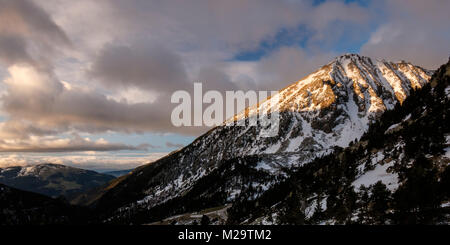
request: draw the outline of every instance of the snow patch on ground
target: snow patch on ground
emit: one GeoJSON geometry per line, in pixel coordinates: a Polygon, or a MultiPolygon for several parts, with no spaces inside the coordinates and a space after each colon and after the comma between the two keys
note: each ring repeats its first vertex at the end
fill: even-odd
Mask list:
{"type": "Polygon", "coordinates": [[[269,171],[273,170],[273,167],[270,165],[265,161],[260,161],[256,167],[254,168],[257,170],[265,170],[269,171]]]}
{"type": "Polygon", "coordinates": [[[35,175],[35,170],[36,170],[34,166],[25,166],[24,168],[23,166],[17,176],[20,177],[27,176],[31,176],[35,175]]]}
{"type": "Polygon", "coordinates": [[[409,114],[403,119],[402,120],[403,122],[409,120],[411,117],[411,113],[409,114]]]}
{"type": "Polygon", "coordinates": [[[396,123],[398,124],[394,124],[389,127],[384,133],[384,134],[388,134],[396,130],[401,124],[402,123],[396,123]]]}
{"type": "Polygon", "coordinates": [[[375,169],[367,172],[361,176],[352,183],[352,186],[356,189],[358,189],[363,185],[367,187],[374,184],[379,181],[386,185],[387,188],[391,191],[395,191],[398,187],[399,185],[398,174],[394,173],[388,173],[387,170],[390,167],[394,165],[394,161],[390,161],[392,162],[382,165],[378,164],[375,168],[375,169]]]}
{"type": "Polygon", "coordinates": [[[303,141],[303,137],[302,136],[298,136],[290,140],[290,142],[288,148],[287,147],[286,152],[293,152],[297,150],[298,150],[299,147],[303,141]]]}
{"type": "Polygon", "coordinates": [[[336,145],[344,148],[348,146],[350,142],[360,138],[368,129],[369,121],[366,117],[360,117],[358,114],[358,107],[353,99],[349,99],[348,103],[346,105],[345,109],[349,115],[349,119],[344,123],[335,128],[338,133],[339,137],[336,141],[336,145]]]}
{"type": "Polygon", "coordinates": [[[279,140],[277,143],[272,145],[263,152],[269,154],[273,153],[276,153],[280,147],[281,146],[281,142],[279,140]]]}
{"type": "Polygon", "coordinates": [[[445,157],[450,159],[450,147],[448,147],[444,149],[445,153],[444,155],[445,157]]]}

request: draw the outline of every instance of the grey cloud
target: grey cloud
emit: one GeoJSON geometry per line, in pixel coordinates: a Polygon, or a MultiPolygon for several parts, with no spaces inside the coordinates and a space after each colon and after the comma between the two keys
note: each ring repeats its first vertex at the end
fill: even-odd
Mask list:
{"type": "Polygon", "coordinates": [[[66,35],[54,22],[46,12],[32,2],[25,0],[17,0],[13,1],[5,0],[0,0],[0,60],[7,65],[11,65],[17,63],[27,63],[34,66],[42,68],[48,68],[51,64],[51,58],[59,48],[70,47],[70,41],[66,35]]]}
{"type": "Polygon", "coordinates": [[[204,0],[170,1],[119,1],[112,1],[119,14],[133,26],[138,25],[140,29],[147,30],[151,33],[157,33],[167,42],[183,46],[185,50],[196,49],[210,50],[215,49],[233,49],[245,47],[254,47],[261,39],[270,35],[274,35],[279,28],[295,26],[300,18],[299,9],[303,4],[299,2],[290,1],[248,0],[212,1],[204,0]]]}
{"type": "MultiPolygon", "coordinates": [[[[127,89],[131,87],[157,92],[166,95],[177,90],[186,90],[192,93],[193,81],[202,83],[204,90],[211,90],[226,91],[231,90],[255,88],[253,81],[234,81],[223,69],[220,64],[211,64],[202,66],[197,73],[191,74],[192,80],[191,82],[184,66],[181,56],[174,53],[168,50],[161,45],[144,45],[121,46],[114,46],[108,45],[102,50],[92,66],[88,71],[88,76],[97,79],[105,86],[113,86],[123,89],[127,89]]],[[[170,102],[166,96],[166,101],[170,102]]]]}
{"type": "Polygon", "coordinates": [[[129,21],[130,25],[156,34],[152,38],[175,47],[179,47],[186,52],[204,50],[213,53],[220,49],[225,57],[231,57],[237,50],[257,48],[262,40],[270,40],[274,38],[280,29],[287,30],[291,32],[296,30],[299,25],[305,26],[313,32],[307,35],[314,35],[313,39],[330,39],[327,33],[337,21],[349,22],[365,26],[369,17],[367,10],[356,4],[347,4],[337,1],[326,2],[314,7],[312,0],[302,1],[284,0],[280,1],[264,0],[236,0],[220,1],[198,0],[176,1],[111,1],[117,11],[118,15],[129,21]]]}
{"type": "Polygon", "coordinates": [[[372,35],[370,39],[361,49],[361,54],[372,56],[378,58],[383,58],[395,60],[403,59],[430,69],[434,69],[446,62],[450,53],[450,29],[448,25],[450,21],[450,16],[448,12],[450,8],[450,2],[438,0],[423,1],[415,0],[397,0],[393,1],[385,1],[382,3],[384,7],[388,12],[386,23],[380,26],[372,35]]]}
{"type": "Polygon", "coordinates": [[[290,47],[285,47],[280,49],[258,62],[256,69],[261,83],[261,87],[267,90],[279,90],[299,80],[308,74],[316,70],[321,66],[327,64],[337,54],[333,53],[318,53],[310,55],[300,48],[290,47]]]}
{"type": "Polygon", "coordinates": [[[0,0],[0,18],[2,21],[0,25],[0,30],[13,33],[27,36],[32,35],[38,36],[40,38],[52,43],[59,43],[68,44],[69,40],[64,32],[59,28],[45,11],[30,1],[26,0],[16,0],[12,1],[8,0],[0,0]]]}
{"type": "Polygon", "coordinates": [[[179,89],[187,88],[187,75],[180,56],[168,50],[161,45],[147,45],[139,44],[130,46],[123,46],[107,45],[99,54],[88,73],[89,76],[98,79],[106,85],[118,86],[122,88],[135,87],[143,89],[161,92],[173,91],[179,89]]]}
{"type": "Polygon", "coordinates": [[[203,86],[204,91],[210,90],[225,91],[230,91],[240,89],[239,86],[232,81],[231,77],[218,67],[212,66],[206,66],[201,69],[197,75],[197,80],[202,83],[202,88],[203,86]]]}
{"type": "Polygon", "coordinates": [[[21,120],[10,120],[5,122],[0,123],[0,137],[4,139],[28,139],[32,136],[34,136],[56,135],[59,132],[53,128],[49,128],[44,126],[40,127],[37,127],[31,123],[21,120]]]}
{"type": "Polygon", "coordinates": [[[89,151],[109,151],[132,150],[142,150],[147,148],[138,147],[122,144],[114,144],[95,146],[97,145],[81,145],[73,144],[73,145],[62,147],[57,146],[53,147],[31,146],[25,147],[27,146],[21,146],[17,148],[13,148],[10,146],[3,148],[0,147],[0,152],[46,152],[50,153],[55,152],[66,152],[89,151]]]}
{"type": "Polygon", "coordinates": [[[2,139],[0,142],[0,152],[66,152],[89,151],[109,151],[132,150],[147,150],[150,146],[146,144],[135,146],[118,143],[112,143],[104,141],[92,141],[82,138],[76,134],[72,138],[67,138],[61,141],[60,139],[56,138],[41,138],[38,142],[31,140],[26,140],[13,143],[7,142],[2,139]]]}
{"type": "Polygon", "coordinates": [[[16,36],[3,34],[4,35],[0,35],[0,61],[6,64],[23,63],[30,62],[34,59],[27,53],[26,48],[26,43],[24,39],[16,36]]]}
{"type": "MultiPolygon", "coordinates": [[[[314,7],[311,1],[232,0],[228,1],[189,0],[185,1],[111,1],[107,3],[108,7],[115,10],[115,14],[120,17],[120,26],[129,25],[129,33],[126,37],[128,46],[107,44],[99,54],[89,72],[94,77],[99,79],[103,84],[120,86],[124,89],[131,86],[149,90],[156,90],[160,93],[184,88],[193,81],[203,82],[209,89],[221,90],[236,89],[253,89],[261,87],[260,81],[248,76],[235,81],[220,67],[220,63],[232,57],[238,51],[255,49],[263,41],[275,41],[276,35],[281,29],[296,33],[298,25],[303,25],[312,31],[308,33],[311,40],[331,42],[339,38],[344,33],[336,31],[333,25],[337,22],[353,23],[357,26],[367,27],[368,11],[356,4],[347,4],[335,1],[326,2],[314,7]],[[330,31],[334,31],[331,35],[327,35],[330,31]]],[[[274,72],[282,73],[285,69],[274,72]]]]}
{"type": "MultiPolygon", "coordinates": [[[[21,85],[24,81],[21,78],[11,82],[8,87],[8,93],[2,97],[3,105],[3,110],[15,118],[19,118],[30,121],[38,125],[45,125],[61,132],[67,131],[72,129],[90,133],[103,132],[110,130],[131,133],[139,133],[148,131],[153,132],[180,132],[187,129],[174,127],[170,121],[171,108],[176,105],[170,104],[170,97],[157,100],[153,103],[141,103],[131,104],[114,100],[94,91],[87,91],[75,89],[68,89],[63,87],[61,83],[44,74],[31,74],[36,77],[25,78],[34,80],[34,86],[30,92],[28,88],[21,85]]],[[[205,128],[191,127],[192,132],[203,132],[205,128]]]]}
{"type": "MultiPolygon", "coordinates": [[[[363,25],[369,21],[370,16],[370,12],[365,8],[360,7],[358,4],[354,3],[344,4],[346,3],[335,1],[328,1],[320,4],[315,8],[310,9],[306,22],[311,26],[313,30],[320,31],[327,30],[328,27],[335,27],[336,21],[355,23],[363,25]]],[[[328,34],[326,33],[321,33],[322,39],[323,38],[331,38],[328,36],[323,36],[322,34],[328,34]]]]}
{"type": "MultiPolygon", "coordinates": [[[[333,26],[336,21],[350,22],[360,24],[367,22],[367,10],[355,4],[346,4],[335,1],[323,3],[316,7],[312,5],[312,1],[291,1],[249,0],[211,1],[206,0],[184,1],[144,1],[138,0],[124,1],[114,0],[106,2],[95,2],[116,18],[107,18],[109,25],[98,32],[111,31],[103,35],[111,35],[116,26],[127,30],[122,42],[116,36],[112,43],[108,43],[98,55],[89,73],[100,80],[104,84],[124,87],[135,86],[144,89],[160,89],[159,92],[182,88],[185,80],[200,81],[205,77],[212,77],[208,74],[218,73],[216,80],[225,82],[206,81],[207,86],[217,85],[219,89],[233,87],[255,88],[254,79],[248,77],[243,80],[230,83],[218,66],[222,61],[230,58],[239,50],[256,48],[262,40],[272,40],[280,29],[295,31],[300,23],[311,29],[314,40],[320,39],[329,40],[340,35],[325,35],[333,26]],[[164,45],[161,51],[153,47],[155,43],[164,45]],[[187,69],[183,70],[183,64],[187,69]]],[[[65,3],[61,9],[70,7],[72,3],[65,3]]],[[[101,22],[106,16],[102,16],[96,23],[101,22]]],[[[58,5],[50,3],[45,5],[58,5]]],[[[71,26],[79,24],[75,22],[71,26]]]]}

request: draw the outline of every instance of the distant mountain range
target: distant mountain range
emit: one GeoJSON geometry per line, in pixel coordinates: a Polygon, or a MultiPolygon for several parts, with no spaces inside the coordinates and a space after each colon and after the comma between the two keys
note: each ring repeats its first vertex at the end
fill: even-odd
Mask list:
{"type": "Polygon", "coordinates": [[[113,177],[120,177],[129,173],[134,169],[128,169],[126,170],[119,170],[111,171],[103,172],[103,174],[115,176],[113,177]]]}
{"type": "Polygon", "coordinates": [[[19,189],[37,193],[52,197],[57,197],[62,196],[69,198],[77,193],[84,192],[90,189],[104,185],[115,178],[114,176],[106,174],[102,174],[92,171],[76,168],[58,164],[38,164],[40,165],[22,166],[0,168],[0,183],[19,189]]]}

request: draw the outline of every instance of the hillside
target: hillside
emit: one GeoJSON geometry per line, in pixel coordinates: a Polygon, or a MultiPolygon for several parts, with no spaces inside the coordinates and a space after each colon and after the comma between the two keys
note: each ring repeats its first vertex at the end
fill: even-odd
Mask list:
{"type": "Polygon", "coordinates": [[[61,224],[83,224],[87,218],[87,210],[72,206],[59,199],[55,199],[42,195],[25,191],[23,191],[0,184],[0,225],[38,225],[61,224]]]}
{"type": "Polygon", "coordinates": [[[450,224],[450,122],[449,118],[450,82],[450,62],[438,69],[428,85],[414,93],[404,101],[403,105],[385,113],[377,122],[370,126],[369,131],[359,141],[347,148],[335,148],[334,154],[317,159],[306,166],[301,167],[292,172],[289,178],[263,194],[259,199],[249,201],[244,199],[235,203],[229,210],[228,223],[261,224],[349,224],[353,223],[372,224],[450,224]]]}
{"type": "Polygon", "coordinates": [[[69,198],[78,193],[87,191],[93,188],[101,186],[114,179],[114,176],[104,174],[100,174],[96,172],[67,166],[58,164],[38,164],[40,165],[22,166],[0,168],[0,183],[19,189],[42,194],[51,197],[57,197],[62,196],[69,198]]]}
{"type": "Polygon", "coordinates": [[[293,169],[306,165],[318,157],[332,153],[336,147],[347,147],[351,142],[359,139],[368,129],[370,124],[376,122],[385,111],[393,109],[404,102],[411,92],[424,86],[430,78],[431,72],[406,62],[377,61],[359,55],[347,54],[335,59],[315,72],[281,91],[255,107],[248,108],[230,120],[244,121],[253,116],[255,112],[275,104],[280,114],[279,133],[274,137],[262,137],[262,126],[219,126],[198,138],[190,145],[151,164],[139,168],[110,186],[93,206],[103,211],[100,220],[115,223],[143,223],[157,220],[173,215],[233,203],[239,200],[253,200],[287,177],[293,169]]]}

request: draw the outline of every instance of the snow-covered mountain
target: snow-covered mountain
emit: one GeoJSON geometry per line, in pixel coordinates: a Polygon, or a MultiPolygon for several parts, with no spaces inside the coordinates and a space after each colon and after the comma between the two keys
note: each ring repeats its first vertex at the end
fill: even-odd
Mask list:
{"type": "Polygon", "coordinates": [[[237,202],[228,210],[227,222],[245,224],[450,224],[450,119],[449,115],[450,89],[450,61],[437,70],[428,84],[408,97],[403,104],[383,114],[368,130],[359,141],[346,148],[336,148],[332,154],[316,159],[310,163],[293,171],[288,178],[272,188],[256,199],[237,202]]]}
{"type": "Polygon", "coordinates": [[[146,222],[162,216],[154,216],[155,210],[171,208],[171,212],[165,214],[173,214],[208,205],[223,205],[243,198],[254,199],[266,190],[283,179],[292,168],[302,166],[321,156],[331,153],[334,146],[345,147],[353,141],[357,140],[367,131],[369,124],[376,121],[383,112],[390,110],[407,98],[412,90],[420,88],[429,81],[432,72],[406,62],[396,62],[380,61],[353,54],[347,54],[337,58],[306,77],[281,90],[275,95],[265,101],[246,109],[226,122],[245,120],[275,105],[280,116],[279,131],[275,137],[262,137],[262,125],[252,126],[231,126],[223,125],[212,129],[184,148],[148,165],[136,169],[130,174],[113,183],[95,205],[110,212],[102,218],[112,222],[124,219],[125,212],[128,218],[141,214],[139,221],[130,218],[135,222],[146,222]],[[180,200],[187,200],[188,196],[199,202],[198,206],[180,205],[180,200]]]}
{"type": "Polygon", "coordinates": [[[21,166],[17,166],[4,168],[0,168],[0,183],[19,189],[38,193],[52,197],[57,197],[61,195],[69,198],[74,194],[80,192],[84,192],[92,188],[102,186],[115,178],[110,175],[102,174],[92,171],[76,168],[58,164],[37,164],[39,165],[21,166]]]}
{"type": "MultiPolygon", "coordinates": [[[[339,57],[303,79],[289,86],[259,105],[254,106],[235,116],[234,120],[239,120],[254,115],[260,110],[266,110],[274,105],[286,117],[281,126],[284,130],[278,136],[278,142],[262,139],[256,135],[256,139],[242,149],[244,155],[263,153],[296,152],[305,148],[316,150],[325,150],[334,145],[345,147],[352,141],[360,137],[367,129],[369,124],[387,109],[393,109],[397,103],[402,103],[412,89],[420,88],[425,85],[433,72],[429,71],[405,62],[395,63],[384,61],[374,61],[370,58],[352,54],[348,54],[339,57]]],[[[247,128],[240,134],[244,134],[251,128],[247,128]]]]}

